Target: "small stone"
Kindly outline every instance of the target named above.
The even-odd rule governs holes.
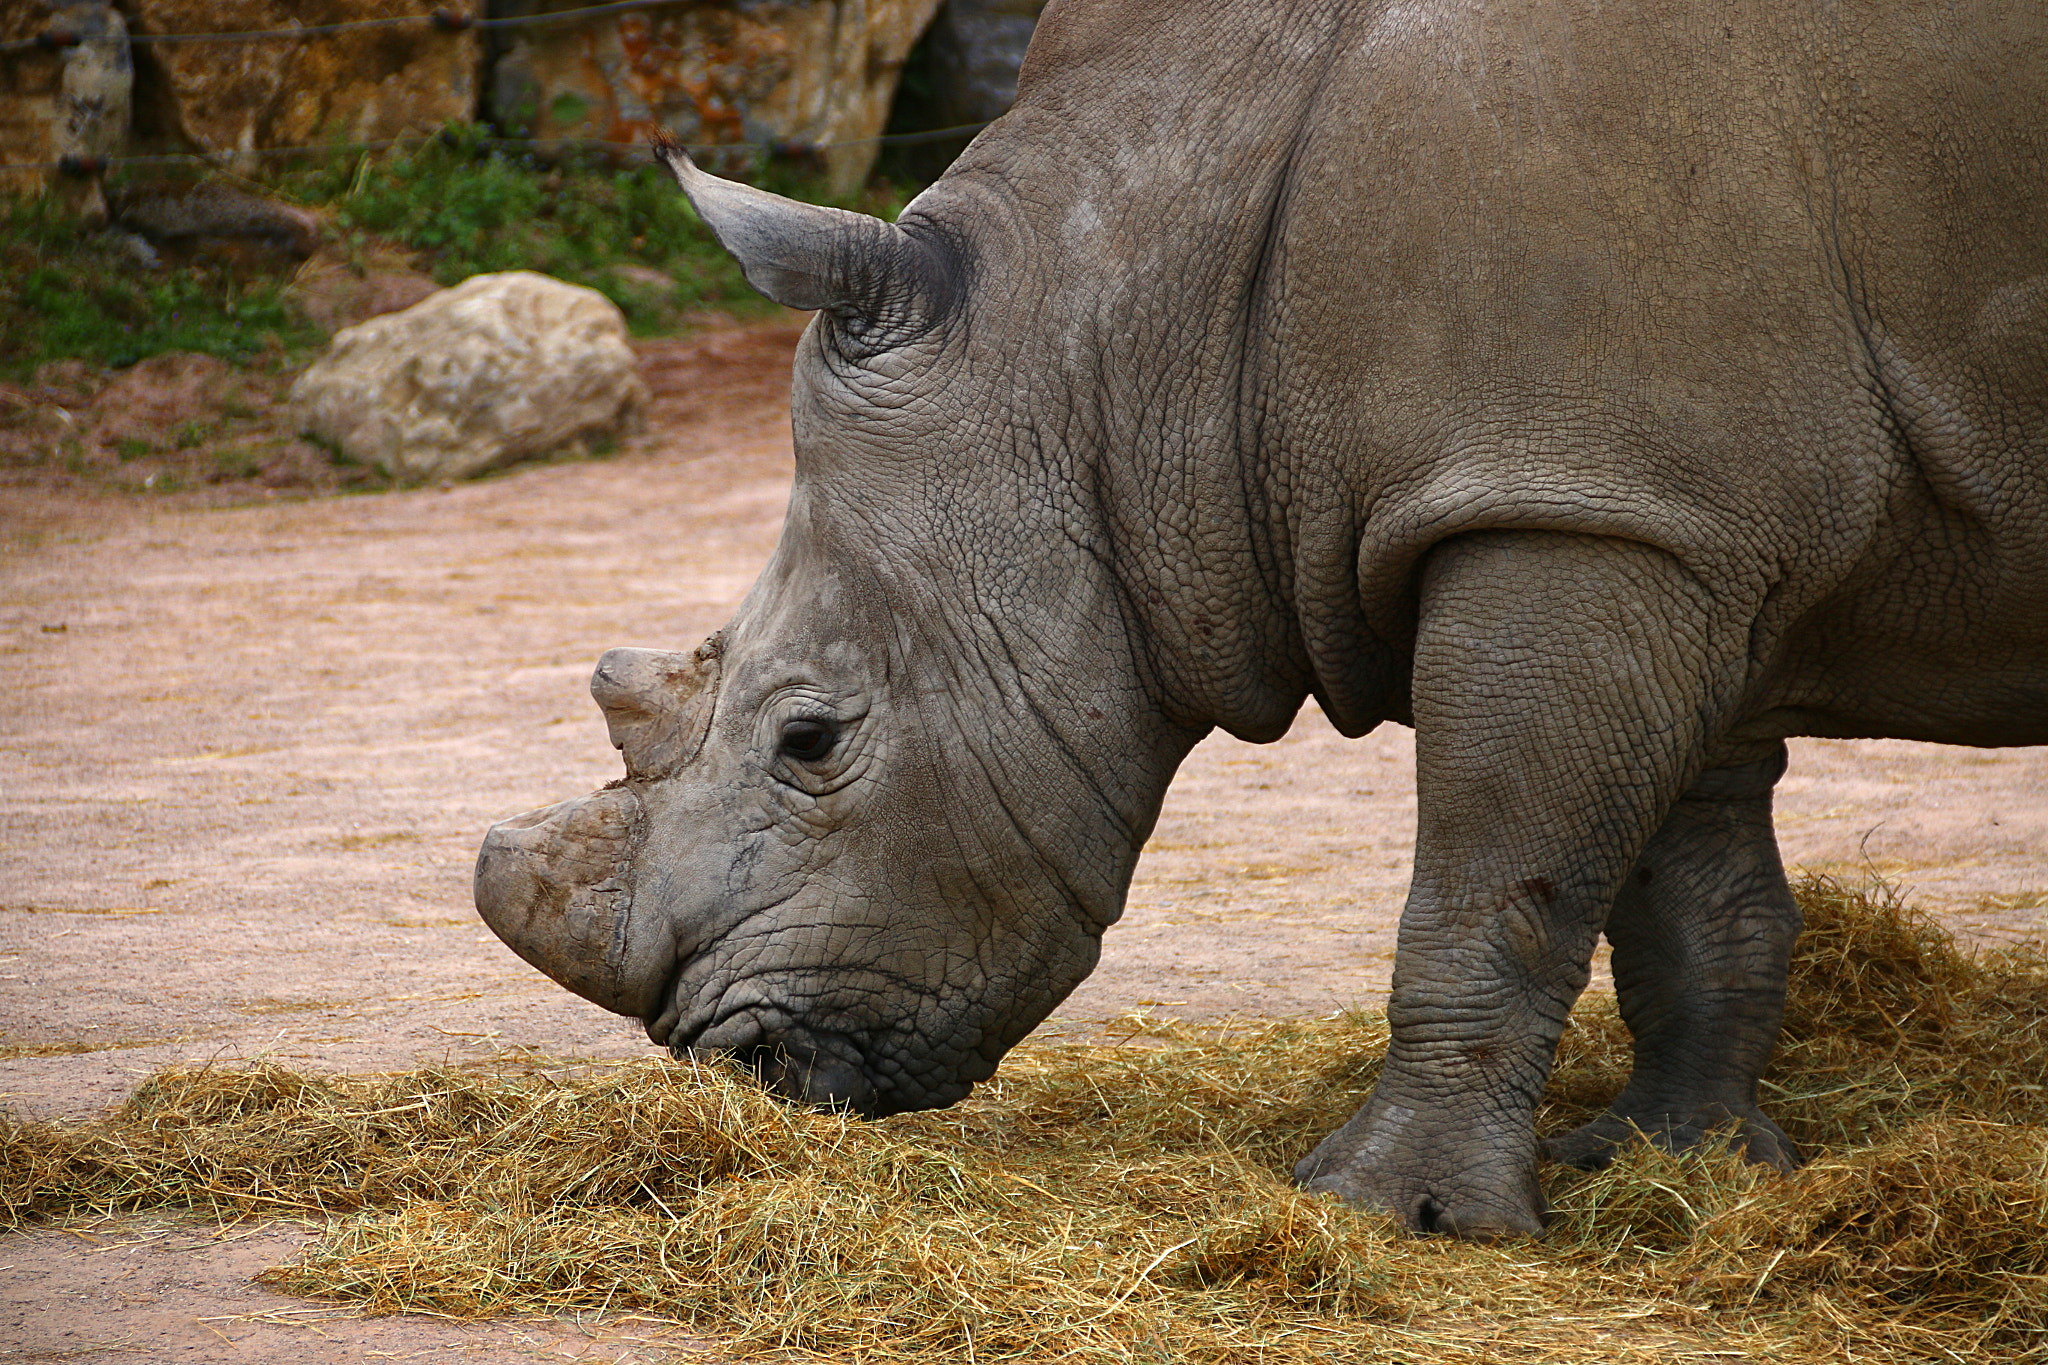
[[[293,384],[290,401],[299,430],[403,481],[424,482],[465,477],[518,460],[591,445],[616,435],[636,421],[646,399],[621,313],[599,293],[530,272],[479,275],[401,312],[380,316],[336,334],[330,350]]]
[[[612,266],[612,274],[619,283],[639,293],[657,297],[667,295],[673,291],[677,283],[674,276],[660,270],[632,263]]]
[[[301,260],[313,254],[322,239],[322,219],[315,212],[218,180],[197,182],[147,181],[131,183],[118,192],[112,206],[115,222],[124,235],[141,234],[145,247],[168,242],[238,239],[258,240]]]
[[[432,278],[409,266],[393,262],[377,263],[359,273],[340,260],[318,255],[297,271],[285,296],[307,320],[331,332],[369,320],[374,317],[405,311],[439,291]]]

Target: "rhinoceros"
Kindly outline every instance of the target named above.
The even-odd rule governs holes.
[[[2048,21],[2017,0],[1054,0],[1032,44],[1015,106],[891,224],[713,178],[668,144],[659,155],[756,289],[815,317],[799,344],[792,395],[796,474],[779,548],[728,626],[694,651],[611,650],[591,682],[627,774],[604,790],[495,825],[476,868],[479,911],[526,960],[671,1048],[738,1055],[789,1097],[873,1115],[957,1102],[1092,969],[1177,764],[1209,730],[1273,741],[1309,697],[1348,736],[1390,721],[1415,728],[1420,821],[1389,1001],[1390,1047],[1370,1101],[1299,1164],[1296,1180],[1428,1230],[1481,1239],[1542,1231],[1538,1157],[1594,1166],[1637,1131],[1677,1147],[1728,1132],[1753,1161],[1791,1167],[1795,1148],[1757,1105],[1800,921],[1774,840],[1770,800],[1791,736],[1893,736],[1983,747],[2048,743]],[[1531,1117],[1602,931],[1634,1048],[1634,1073],[1603,1118],[1541,1144]]]

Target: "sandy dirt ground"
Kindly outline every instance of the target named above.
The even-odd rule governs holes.
[[[600,786],[620,771],[585,683],[597,654],[615,644],[687,647],[722,623],[773,546],[791,470],[784,397],[793,327],[779,323],[643,348],[654,403],[648,432],[609,461],[545,465],[454,488],[237,507],[15,489],[0,493],[0,1097],[19,1115],[80,1115],[117,1100],[148,1070],[175,1061],[269,1057],[304,1067],[375,1071],[514,1050],[604,1059],[646,1050],[639,1028],[567,995],[504,950],[469,908],[470,860],[492,820]],[[1277,745],[1207,740],[1178,778],[1101,966],[1047,1026],[1070,1031],[1134,1007],[1190,1017],[1319,1013],[1380,999],[1386,986],[1413,831],[1412,741],[1397,727],[1345,742],[1310,710]],[[126,1360],[639,1359],[655,1349],[631,1324],[494,1326],[332,1319],[247,1285],[249,1271],[284,1257],[298,1232],[273,1226],[228,1233],[128,1222],[85,1236],[50,1231],[0,1240],[0,1359]],[[1780,793],[1780,831],[1789,862],[1850,877],[1884,874],[1975,942],[2040,934],[2048,917],[2048,749],[1980,751],[1897,742],[1799,741]]]

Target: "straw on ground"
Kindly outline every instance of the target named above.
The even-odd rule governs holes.
[[[606,1309],[670,1317],[747,1355],[818,1354],[854,1361],[1537,1361],[1906,1361],[2048,1358],[2048,960],[2032,949],[1971,956],[1889,894],[1810,878],[1797,889],[1808,920],[1767,1106],[1813,1160],[1789,1179],[1747,1168],[1720,1151],[1679,1157],[1641,1148],[1598,1174],[1546,1170],[1555,1223],[1545,1242],[1487,1248],[1403,1237],[1387,1222],[1290,1189],[1288,1165],[1363,1099],[1385,1037],[1378,1015],[1202,1028],[1130,1015],[1100,1041],[1026,1043],[974,1099],[952,1110],[869,1122],[787,1108],[725,1070],[662,1060],[592,1068],[513,1063],[376,1078],[314,1077],[272,1066],[168,1070],[145,1084],[120,1111],[86,1123],[10,1123],[0,1135],[0,1200],[13,1223],[171,1206],[315,1220],[324,1232],[299,1260],[266,1276],[285,1291],[365,1306],[467,1315]],[[1577,1011],[1541,1121],[1546,1132],[1584,1122],[1622,1083],[1629,1047],[1610,998],[1588,997]]]

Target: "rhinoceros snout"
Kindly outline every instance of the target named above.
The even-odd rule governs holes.
[[[865,1071],[858,1048],[848,1037],[814,1034],[773,1010],[764,1017],[743,1010],[685,1044],[671,1039],[671,1051],[699,1058],[729,1058],[752,1070],[765,1088],[791,1101],[824,1109],[844,1109],[870,1118],[889,1111]]]
[[[826,1109],[846,1109],[872,1118],[877,1112],[874,1090],[860,1066],[810,1047],[794,1051],[785,1046],[768,1046],[741,1054],[741,1059],[753,1068],[766,1088],[796,1102]]]
[[[644,1018],[665,977],[658,964],[647,962],[632,941],[632,851],[640,815],[639,799],[628,789],[614,788],[512,817],[491,827],[485,838],[474,873],[474,900],[479,913],[496,934],[522,958],[576,994],[615,1012]]]

